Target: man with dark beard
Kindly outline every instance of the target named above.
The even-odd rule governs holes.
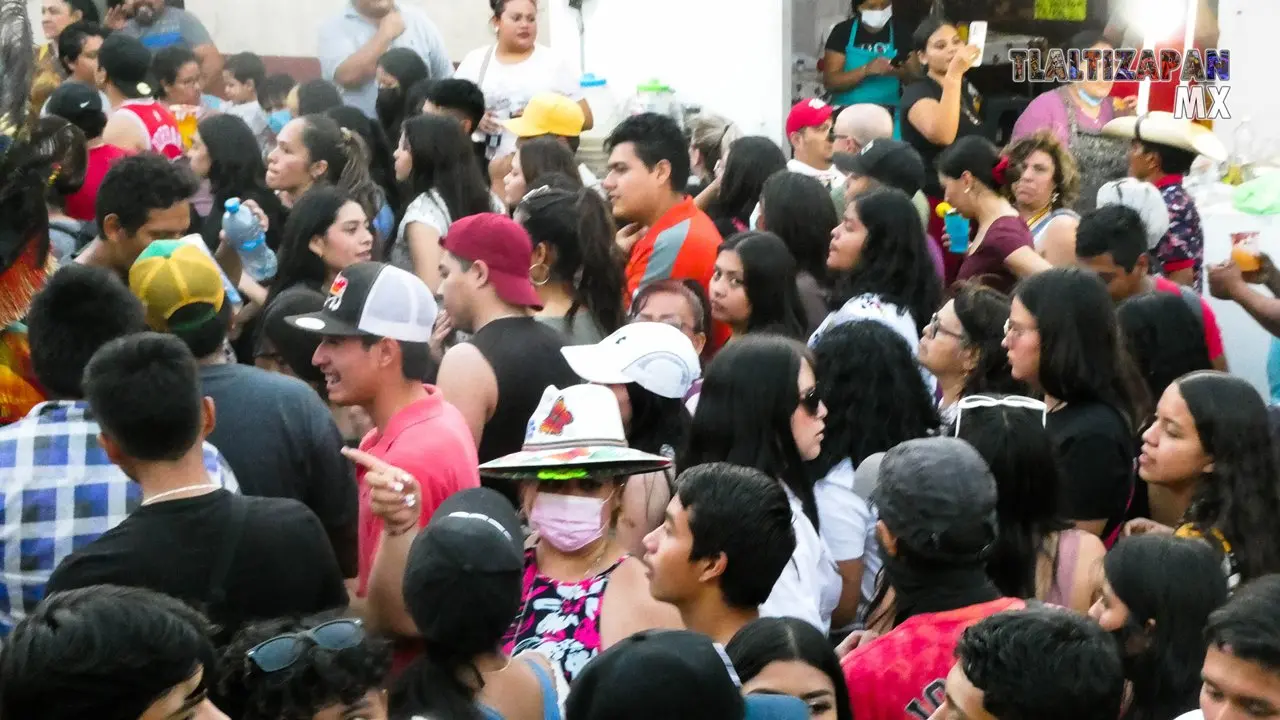
[[[191,50],[199,60],[201,69],[202,87],[211,92],[220,87],[223,59],[206,28],[194,14],[186,10],[168,6],[164,0],[133,0],[124,6],[131,11],[131,16],[121,29],[124,34],[136,38],[147,48],[153,52],[173,46],[179,46]]]
[[[971,445],[954,438],[931,438],[907,441],[887,451],[881,463],[873,502],[879,511],[876,533],[882,547],[884,570],[893,592],[892,631],[854,650],[841,661],[857,720],[902,720],[904,714],[925,719],[935,712],[945,699],[945,686],[959,638],[967,628],[996,613],[1026,606],[1020,599],[1003,598],[987,576],[985,562],[996,539],[996,483],[985,461]],[[886,610],[883,603],[872,611],[872,619]]]

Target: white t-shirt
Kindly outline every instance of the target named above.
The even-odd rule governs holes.
[[[862,320],[872,320],[882,323],[902,336],[909,346],[913,357],[918,354],[919,332],[910,311],[884,299],[877,295],[868,293],[851,298],[839,309],[829,314],[810,337],[808,344],[810,348],[816,347],[822,335],[828,330],[841,324]],[[919,368],[927,389],[932,393],[936,391],[936,380],[924,367]]]
[[[862,605],[868,604],[874,595],[876,578],[882,564],[875,532],[877,515],[867,501],[856,493],[854,488],[855,470],[850,459],[846,458],[815,484],[815,491],[821,536],[836,562],[863,559],[864,567],[861,585]]]
[[[796,538],[796,548],[765,603],[759,609],[762,617],[793,617],[809,623],[825,634],[830,630],[831,616],[839,601],[842,589],[842,582],[830,551],[803,510],[800,500],[784,485],[791,507]]]
[[[407,230],[412,223],[420,223],[434,229],[442,240],[453,222],[443,197],[433,188],[430,192],[421,194],[407,207],[388,257],[388,263],[410,272],[414,272],[413,258],[408,245]],[[501,200],[491,193],[491,212],[505,214],[506,210]]]
[[[239,104],[229,104],[224,107],[224,112],[241,118],[248,126],[254,135],[264,156],[269,153],[275,142],[275,135],[270,128],[267,114],[264,108],[257,101]]]
[[[553,51],[543,45],[536,45],[531,55],[523,61],[513,64],[503,64],[495,57],[489,57],[495,47],[490,45],[475,49],[466,56],[455,72],[455,77],[470,80],[480,86],[485,95],[487,110],[502,121],[523,110],[533,95],[544,92],[554,92],[579,102],[583,97],[578,76],[571,65]],[[499,157],[514,152],[516,139],[514,134],[505,131],[497,155]],[[489,58],[488,67],[484,68],[486,58]],[[485,138],[481,137],[475,140],[480,143]]]
[[[821,182],[830,190],[842,187],[846,184],[847,178],[833,165],[826,170],[819,170],[792,157],[787,164],[787,170],[815,178]]]

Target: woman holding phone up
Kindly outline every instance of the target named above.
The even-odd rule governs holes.
[[[964,44],[955,25],[936,17],[930,17],[920,24],[912,38],[921,63],[926,71],[925,76],[904,89],[901,103],[902,139],[917,150],[926,166],[924,191],[932,209],[942,200],[943,192],[935,167],[936,158],[959,138],[983,133],[982,122],[978,113],[981,99],[973,85],[963,77],[978,58],[978,49]],[[947,284],[954,281],[964,257],[960,254],[947,252],[943,247]],[[943,236],[942,221],[931,212],[928,234],[935,239]]]

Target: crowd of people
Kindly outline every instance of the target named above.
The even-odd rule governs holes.
[[[45,45],[31,49],[25,0],[0,0],[0,388],[0,718],[649,720],[1208,719],[1280,717],[1280,456],[1268,401],[1229,369],[1205,287],[1280,331],[1280,302],[1248,287],[1280,283],[1272,264],[1206,266],[1197,208],[1181,181],[1198,156],[1216,152],[1207,130],[1158,112],[1132,118],[1132,104],[1083,79],[1034,100],[1003,149],[983,138],[966,73],[976,58],[951,23],[934,15],[895,39],[890,2],[869,0],[828,41],[834,102],[803,98],[786,117],[787,149],[709,113],[684,128],[669,116],[640,112],[607,129],[608,166],[593,172],[576,155],[595,118],[571,69],[537,41],[537,0],[490,0],[495,41],[450,64],[442,36],[423,12],[388,0],[354,0],[321,30],[321,78],[296,83],[248,52],[223,58],[195,14],[159,0],[123,0],[100,19],[92,1],[43,0]],[[222,210],[235,199],[250,209],[278,263],[271,277],[254,277],[226,230]],[[1103,34],[1084,34],[1074,47],[1108,46]]]

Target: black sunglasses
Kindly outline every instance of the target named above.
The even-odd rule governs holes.
[[[324,649],[334,651],[344,650],[358,646],[365,638],[361,619],[339,619],[324,623],[304,632],[279,635],[263,642],[248,651],[246,657],[265,673],[273,673],[286,669],[294,664],[301,658],[309,643]]]
[[[803,408],[811,416],[817,416],[822,401],[817,388],[813,387],[801,396],[799,402],[799,406]]]

